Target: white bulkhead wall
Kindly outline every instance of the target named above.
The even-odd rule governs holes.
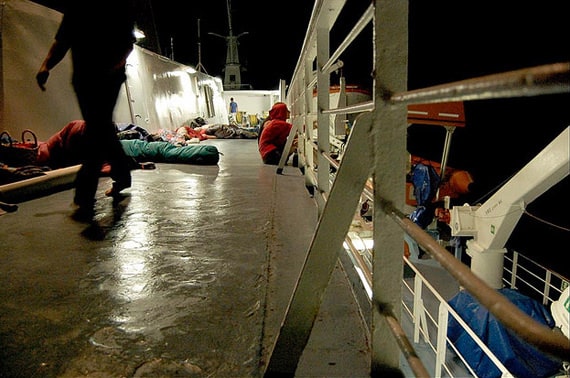
[[[221,79],[198,72],[192,67],[183,65],[141,48],[136,45],[134,50],[129,57],[127,63],[127,81],[118,101],[115,111],[115,117],[118,122],[129,122],[139,125],[152,133],[160,129],[173,130],[198,117],[202,118],[208,123],[227,123],[228,113],[223,97],[223,85]],[[121,118],[128,121],[119,121]]]
[[[0,129],[8,131],[14,137],[18,139],[24,129],[32,129],[40,141],[46,140],[71,121],[82,118],[71,83],[71,57],[69,53],[51,72],[46,91],[42,92],[36,84],[35,75],[51,44],[62,16],[59,12],[27,0],[6,0],[0,4],[0,47],[0,70]],[[145,128],[151,133],[159,129],[173,130],[196,117],[202,117],[208,123],[227,123],[228,117],[221,79],[213,77],[136,46],[128,60],[127,81],[120,94],[115,111],[115,121],[119,123],[133,123]]]

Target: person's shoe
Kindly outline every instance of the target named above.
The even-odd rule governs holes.
[[[143,170],[151,170],[156,169],[156,166],[154,162],[140,162],[142,163],[138,163],[138,167]]]
[[[87,223],[88,223],[92,222],[95,215],[95,212],[92,206],[82,206],[74,205],[75,210],[73,212],[71,216],[72,219],[78,222]]]
[[[112,187],[105,192],[105,195],[109,197],[118,197],[121,195],[120,192],[125,189],[130,187],[130,184],[123,183],[117,182],[113,182]]]

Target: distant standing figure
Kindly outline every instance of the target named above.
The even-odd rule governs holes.
[[[288,136],[292,127],[292,123],[286,122],[290,115],[286,104],[282,102],[276,102],[269,112],[269,117],[263,124],[260,130],[258,145],[259,151],[262,159],[265,164],[278,165],[285,148]],[[293,143],[291,150],[296,149],[296,143]],[[288,155],[293,152],[289,150]]]
[[[122,190],[131,186],[131,176],[129,162],[118,139],[113,121],[113,114],[120,89],[126,78],[125,66],[127,58],[133,49],[135,16],[134,0],[71,1],[66,2],[64,14],[52,44],[36,76],[39,87],[44,90],[50,72],[64,57],[70,50],[73,64],[72,83],[85,124],[84,144],[82,147],[81,166],[75,182],[74,204],[78,207],[72,217],[80,221],[91,221],[94,215],[95,197],[102,165],[106,161],[110,162],[115,180],[112,188],[106,195],[115,196]]]
[[[232,120],[235,122],[237,122],[237,118],[238,106],[237,101],[236,103],[233,97],[231,98],[230,99],[229,108],[230,116],[230,120]]]

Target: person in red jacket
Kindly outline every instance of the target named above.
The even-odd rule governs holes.
[[[288,136],[293,125],[286,120],[291,116],[286,104],[282,102],[276,102],[269,112],[269,117],[262,125],[259,136],[259,151],[262,159],[265,164],[278,165],[287,141]],[[295,144],[291,147],[294,148]]]

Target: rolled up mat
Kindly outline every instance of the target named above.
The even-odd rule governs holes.
[[[16,203],[26,201],[73,187],[74,181],[78,171],[81,165],[74,165],[76,166],[67,167],[50,171],[46,171],[44,175],[23,180],[3,185],[0,186],[0,200],[9,203]]]
[[[8,203],[0,201],[0,211],[3,211],[4,213],[9,212],[15,212],[18,208],[19,207],[15,204]]]

